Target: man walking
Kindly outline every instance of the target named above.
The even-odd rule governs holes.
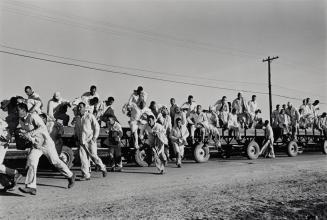
[[[64,176],[68,178],[68,188],[74,187],[75,179],[75,174],[71,172],[67,166],[64,162],[60,160],[53,141],[51,138],[43,121],[39,115],[35,113],[28,113],[27,105],[23,103],[20,103],[17,105],[18,113],[20,119],[19,123],[21,127],[21,135],[27,139],[32,142],[32,149],[31,149],[27,159],[27,164],[28,170],[25,182],[25,188],[19,188],[19,190],[25,193],[36,195],[36,176],[38,163],[40,157],[44,154],[48,159]]]
[[[84,102],[80,102],[77,107],[78,118],[76,116],[75,133],[79,143],[79,152],[81,163],[81,168],[83,176],[80,181],[90,180],[91,175],[90,174],[90,159],[98,166],[99,166],[102,172],[103,177],[106,177],[107,173],[106,168],[102,161],[97,154],[97,140],[100,131],[100,127],[94,115],[85,111],[86,104]]]
[[[263,155],[263,153],[265,157],[267,156],[273,158],[275,158],[274,148],[273,145],[274,141],[274,137],[273,130],[268,120],[266,120],[264,125],[265,129],[265,133],[266,141],[261,150],[259,154],[259,155]],[[267,150],[268,147],[268,152]]]

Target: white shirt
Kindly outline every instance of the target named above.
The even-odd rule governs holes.
[[[229,113],[228,116],[228,127],[232,126],[234,127],[238,127],[240,126],[237,119],[237,115],[235,113],[235,115],[231,113]]]
[[[189,132],[187,128],[185,126],[181,126],[181,128],[180,128],[176,126],[174,126],[171,133],[170,137],[173,143],[174,142],[179,142],[177,141],[181,139],[185,141],[183,142],[186,142],[186,138],[189,136]]]
[[[166,131],[166,133],[169,133],[171,130],[172,129],[171,118],[169,115],[166,115],[166,117],[162,117],[164,116],[160,113],[159,114],[157,120],[164,128]]]
[[[254,115],[256,110],[258,110],[258,106],[257,101],[252,101],[252,100],[248,102],[248,109],[249,113]]]
[[[79,140],[81,144],[87,144],[92,138],[96,138],[99,136],[100,128],[100,127],[94,115],[86,112],[83,116],[80,116],[76,117],[75,129],[75,133]]]
[[[189,109],[187,111],[187,116],[189,116],[191,112],[196,110],[196,104],[193,100],[191,104],[188,102],[183,103],[180,108],[181,108],[181,110],[185,109]]]

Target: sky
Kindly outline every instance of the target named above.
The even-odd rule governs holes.
[[[64,98],[72,100],[88,90],[91,85],[97,85],[101,100],[111,96],[115,97],[114,110],[125,126],[128,118],[120,112],[135,87],[141,85],[149,94],[149,100],[169,106],[169,98],[174,97],[179,105],[186,101],[188,95],[193,95],[196,102],[207,108],[225,94],[231,102],[240,90],[248,101],[255,93],[264,118],[269,118],[268,78],[267,63],[261,61],[269,56],[280,57],[271,63],[273,106],[291,101],[297,108],[301,103],[303,98],[320,99],[322,112],[327,110],[327,88],[326,45],[327,1],[281,0],[220,0],[212,1],[160,0],[99,1],[46,0],[32,1],[0,0],[0,98],[4,99],[17,95],[24,95],[24,86],[31,85],[46,104],[55,91],[60,91]]]

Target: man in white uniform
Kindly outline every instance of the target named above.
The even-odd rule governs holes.
[[[189,132],[185,126],[182,126],[182,120],[181,118],[177,118],[176,120],[176,124],[173,128],[171,132],[170,136],[173,146],[176,156],[177,156],[176,165],[180,168],[182,163],[182,159],[184,156],[184,148],[187,143],[186,139],[189,135]]]
[[[100,127],[94,115],[90,113],[86,112],[85,106],[86,107],[85,103],[82,102],[78,104],[78,117],[76,117],[75,134],[79,142],[79,152],[81,163],[81,169],[83,176],[80,180],[82,181],[86,180],[90,180],[91,175],[90,174],[90,159],[99,167],[102,172],[103,177],[106,177],[107,173],[106,168],[102,161],[97,154],[97,140],[100,131]]]
[[[17,107],[20,120],[19,122],[21,129],[21,135],[27,139],[32,142],[32,147],[29,153],[27,160],[27,164],[28,170],[25,182],[25,188],[19,188],[19,190],[25,193],[36,195],[36,176],[38,163],[40,157],[44,154],[49,160],[64,176],[68,178],[68,188],[70,188],[74,185],[75,179],[75,174],[71,172],[67,166],[64,162],[60,160],[53,141],[48,132],[46,126],[41,118],[38,114],[34,113],[27,113],[27,105],[23,103],[19,103]]]

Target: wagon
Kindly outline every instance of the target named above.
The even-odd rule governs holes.
[[[189,140],[185,148],[185,155],[199,163],[207,162],[210,157],[210,153],[216,151],[221,158],[228,158],[233,155],[243,155],[249,159],[253,160],[258,158],[261,146],[264,144],[265,136],[265,131],[262,129],[240,129],[241,139],[236,141],[235,134],[227,129],[218,128],[221,135],[221,145],[219,146],[208,136],[202,139],[200,134],[196,132],[195,137],[195,144]],[[274,146],[276,151],[285,152],[288,156],[293,157],[304,151],[314,150],[318,150],[327,155],[327,142],[326,137],[323,132],[316,129],[299,129],[297,133],[297,140],[292,140],[291,135],[284,133],[276,136]],[[122,145],[122,156],[125,162],[131,163],[134,162],[139,166],[149,166],[152,161],[151,155],[147,155],[147,151],[142,145],[141,140],[139,149],[134,149],[134,142],[131,133],[130,128],[124,126],[123,131],[123,135],[121,139]],[[62,146],[56,148],[60,157],[69,167],[73,167],[73,161],[78,162],[79,158],[78,153],[78,148],[73,127],[66,126],[61,137],[62,141]],[[108,136],[105,128],[101,128],[98,140],[98,155],[105,160],[109,157],[109,153],[108,149],[103,143]],[[28,150],[20,150],[15,147],[15,143],[10,143],[6,156],[6,160],[19,159],[25,159],[28,154]],[[275,129],[273,134],[280,134]]]

